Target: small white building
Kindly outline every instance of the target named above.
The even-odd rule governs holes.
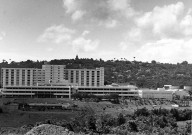
[[[184,99],[185,97],[189,97],[190,96],[188,92],[183,89],[171,89],[166,91],[172,91],[175,96],[179,96],[179,99]]]
[[[173,95],[175,96],[179,96],[179,99],[184,99],[182,98],[190,96],[188,92],[187,91],[191,90],[192,87],[190,86],[184,86],[184,89],[180,89],[180,87],[179,86],[165,85],[164,84],[164,88],[168,91],[172,91]]]
[[[177,86],[167,85],[164,85],[163,89],[164,87],[166,90],[173,89],[179,89],[181,87]]]
[[[182,98],[190,96],[187,91],[186,91],[183,89],[178,89],[178,86],[166,85],[162,88],[158,88],[157,90],[149,90],[151,89],[145,90],[140,90],[142,91],[141,98],[150,98],[163,99],[172,100],[174,96],[179,96],[179,99],[184,99]],[[175,88],[177,89],[174,89]]]
[[[173,92],[172,91],[168,91],[164,89],[159,89],[155,90],[140,90],[142,91],[141,98],[146,98],[161,99],[172,100],[173,98]]]
[[[191,89],[192,91],[192,86],[184,86],[184,90],[190,91]]]

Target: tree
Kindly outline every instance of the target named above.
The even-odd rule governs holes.
[[[131,132],[138,132],[138,128],[136,123],[134,122],[136,121],[129,121],[129,127]]]
[[[145,107],[141,109],[137,109],[135,113],[134,114],[134,115],[139,116],[149,116],[150,114],[149,110]]]
[[[87,120],[87,128],[90,130],[96,131],[96,119],[93,115],[89,115],[91,116],[88,116],[86,122]]]
[[[3,109],[1,107],[0,109],[0,113],[3,113]]]
[[[180,89],[184,89],[184,85],[180,85],[179,88]]]
[[[186,61],[184,61],[180,64],[184,65],[188,65],[188,62]]]
[[[151,61],[152,64],[156,64],[156,61],[154,60]]]
[[[121,112],[118,116],[117,121],[117,122],[119,126],[125,123],[126,121],[126,120]]]

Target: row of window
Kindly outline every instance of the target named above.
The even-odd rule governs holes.
[[[133,92],[91,92],[89,93],[96,94],[139,94],[137,93],[133,93],[135,92],[131,93]]]
[[[44,94],[58,93],[70,93],[68,92],[63,92],[65,91],[57,92],[58,91],[55,92],[51,91],[53,92],[48,92],[44,91],[46,92],[36,91],[4,91],[4,93],[36,93],[41,94],[39,93]]]
[[[99,90],[105,90],[118,91],[128,91],[132,89],[126,88],[128,89],[115,88],[109,89],[111,88],[79,88],[79,90],[96,90],[94,91]]]
[[[28,89],[41,90],[69,90],[69,88],[43,88],[45,87],[41,88],[29,87],[6,87],[6,89]]]

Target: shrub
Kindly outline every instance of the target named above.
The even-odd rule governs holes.
[[[129,127],[131,132],[138,132],[138,128],[136,122],[134,121],[129,121]]]
[[[0,113],[3,113],[3,109],[1,107],[0,109]]]
[[[126,121],[126,120],[121,112],[118,116],[117,121],[118,125],[121,125],[125,123]]]
[[[145,107],[141,109],[137,109],[137,110],[134,114],[137,116],[141,116],[139,115],[144,116],[149,116],[150,114],[149,110]]]

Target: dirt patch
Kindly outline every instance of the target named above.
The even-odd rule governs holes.
[[[63,127],[54,125],[47,124],[44,124],[40,125],[36,127],[35,127],[25,134],[26,135],[68,135],[68,133],[69,131]]]

